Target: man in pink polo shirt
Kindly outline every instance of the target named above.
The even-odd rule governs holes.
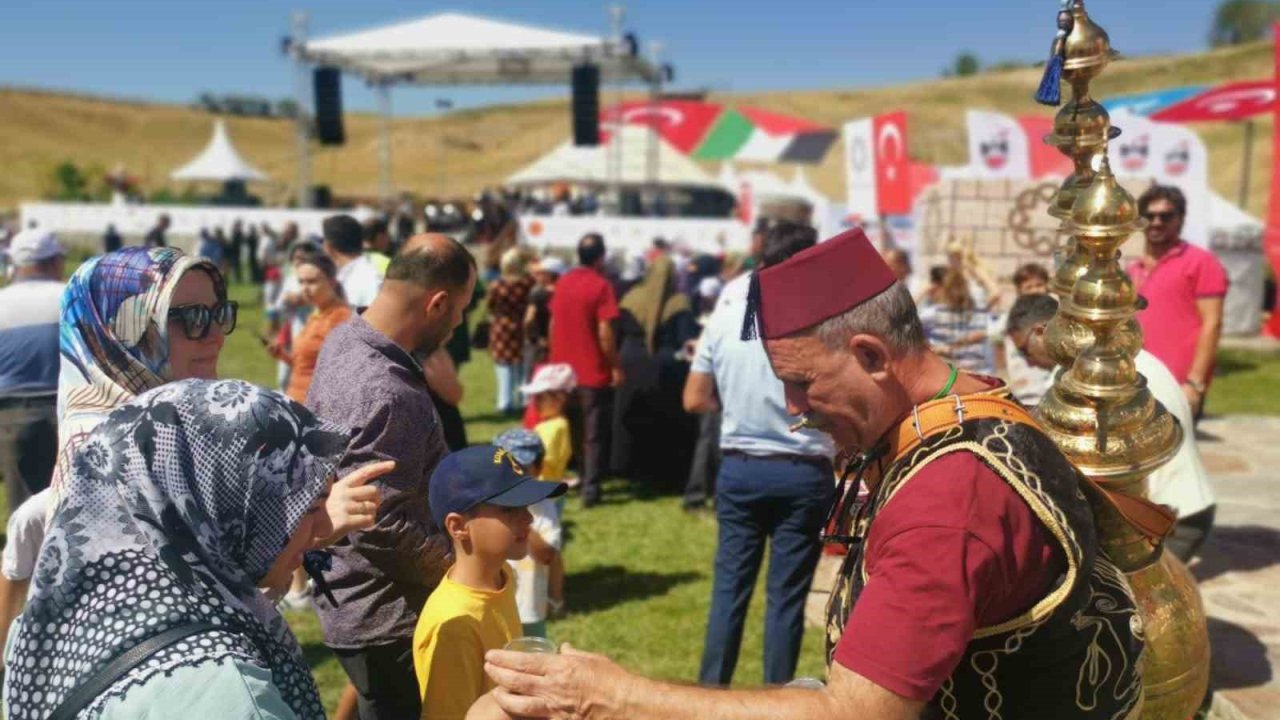
[[[1211,378],[1222,328],[1224,298],[1228,288],[1228,278],[1222,265],[1212,253],[1190,244],[1181,238],[1187,203],[1182,192],[1175,187],[1154,185],[1140,197],[1138,203],[1140,213],[1148,222],[1144,256],[1130,263],[1127,270],[1137,290],[1148,302],[1147,308],[1137,315],[1145,336],[1144,347],[1164,363],[1181,385],[1196,416],[1200,414]]]

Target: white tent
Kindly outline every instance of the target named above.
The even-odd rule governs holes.
[[[661,83],[662,68],[640,56],[634,36],[621,34],[621,14],[616,14],[613,38],[554,30],[456,13],[445,13],[356,32],[312,40],[305,39],[305,19],[298,23],[288,48],[301,68],[310,65],[331,66],[363,77],[376,91],[382,120],[379,143],[380,191],[385,200],[392,192],[390,139],[391,87],[398,84],[439,85],[570,84],[573,68],[584,63],[596,65],[603,80],[639,79],[655,85]],[[305,188],[308,172],[305,139],[299,139],[299,188]],[[299,138],[305,138],[303,116],[299,116]],[[299,107],[307,107],[303,90],[299,90]]]
[[[598,65],[604,78],[656,80],[658,69],[637,54],[633,43],[586,34],[566,32],[455,13],[444,13],[371,29],[304,42],[295,50],[301,58],[314,64],[333,66],[375,81],[407,82],[430,85],[471,84],[568,84],[573,66],[587,62]]]
[[[220,118],[215,121],[213,136],[202,152],[194,159],[171,174],[171,179],[189,181],[246,181],[267,180],[268,176],[252,166],[241,157],[232,144],[226,131],[224,121]]]
[[[570,140],[506,179],[506,183],[512,185],[535,185],[562,182],[596,185],[602,185],[617,179],[622,185],[642,185],[650,182],[648,167],[648,150],[652,141],[657,143],[657,164],[656,181],[663,186],[716,187],[720,184],[686,156],[670,145],[649,127],[640,125],[623,125],[620,133],[615,132],[606,144],[594,147],[576,147]],[[615,142],[622,142],[622,163],[618,178],[610,178],[607,158]]]

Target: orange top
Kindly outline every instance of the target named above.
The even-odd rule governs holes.
[[[292,341],[292,368],[286,394],[292,399],[300,403],[305,401],[314,373],[319,353],[326,337],[334,328],[348,320],[352,315],[352,309],[344,304],[337,304],[327,310],[313,312],[298,335]]]

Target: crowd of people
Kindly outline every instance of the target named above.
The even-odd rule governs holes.
[[[1012,302],[979,260],[958,243],[913,297],[909,255],[850,231],[822,244],[811,226],[784,220],[760,221],[745,258],[704,255],[659,239],[641,256],[610,255],[606,237],[586,234],[571,260],[518,245],[510,217],[493,227],[478,255],[445,234],[390,233],[387,221],[330,216],[317,239],[241,225],[203,233],[192,256],[168,246],[164,216],[135,248],[117,236],[64,283],[67,250],[51,232],[28,228],[10,242],[14,281],[0,291],[0,453],[11,512],[0,576],[0,627],[7,717],[324,717],[302,652],[277,608],[312,609],[348,679],[338,718],[626,717],[631,718],[913,716],[931,702],[979,709],[993,683],[1019,717],[1076,706],[1079,717],[1120,716],[1137,702],[1132,600],[1116,589],[1070,466],[1026,414],[1049,392],[1056,366],[1045,339],[1057,306],[1045,267],[1027,264],[1014,273]],[[547,643],[547,620],[572,609],[566,605],[565,493],[576,488],[583,513],[600,503],[611,475],[660,491],[682,491],[688,512],[714,511],[719,527],[699,684],[724,687],[732,683],[750,600],[767,547],[764,684],[795,681],[808,590],[824,544],[846,555],[829,611],[825,688],[717,693],[647,681],[596,655],[502,652]],[[1175,189],[1155,187],[1139,200],[1149,224],[1144,255],[1128,271],[1149,305],[1139,315],[1148,343],[1136,361],[1152,392],[1189,429],[1201,411],[1212,373],[1227,278],[1214,258],[1180,238],[1186,202]],[[1179,512],[1165,547],[1186,560],[1205,542],[1213,523],[1214,498],[1190,432],[1176,459],[1151,477],[1151,496]],[[277,390],[219,377],[219,357],[239,318],[226,279],[258,281],[268,324],[257,339],[278,363]],[[468,444],[458,369],[477,349],[493,358],[495,410],[514,425],[486,445]],[[1090,623],[1106,625],[1113,673],[1080,681],[1110,688],[1101,706],[1029,685],[1025,667],[1056,667],[1074,691]],[[1027,627],[1029,607],[1059,645],[1026,642],[1025,658],[984,674],[969,660]],[[1004,413],[956,418],[954,406],[979,397]],[[1088,592],[1106,594],[1111,613],[1097,613]]]

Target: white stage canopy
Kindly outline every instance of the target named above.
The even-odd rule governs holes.
[[[639,79],[655,82],[660,70],[638,54],[632,41],[566,32],[455,13],[444,13],[371,29],[303,42],[294,50],[300,58],[312,64],[333,66],[376,82],[409,83],[426,85],[483,84],[568,84],[573,66],[587,62],[599,65],[602,79]]]
[[[220,118],[215,120],[213,136],[206,147],[197,157],[171,174],[171,179],[186,181],[250,181],[267,180],[268,176],[252,166],[241,157],[232,144],[226,131],[224,121]]]
[[[719,187],[720,183],[705,172],[693,161],[673,147],[649,127],[640,125],[622,125],[620,133],[614,132],[607,143],[594,147],[577,147],[569,140],[538,160],[507,178],[506,183],[510,185],[538,185],[564,182],[588,185],[603,185],[615,180],[624,185],[643,185],[655,182],[663,186],[708,187]],[[621,167],[617,178],[611,178],[609,171],[609,155],[616,152],[611,145],[616,142],[622,142]],[[656,143],[657,161],[656,177],[651,177],[648,162],[649,143]]]

